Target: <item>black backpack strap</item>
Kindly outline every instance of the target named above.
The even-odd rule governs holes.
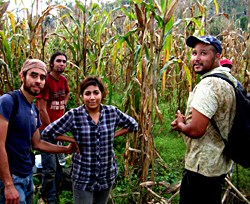
[[[17,113],[18,107],[18,99],[16,93],[16,91],[9,91],[5,93],[8,94],[12,96],[14,103],[14,105],[11,113],[9,122],[12,120]]]
[[[229,78],[222,74],[216,73],[214,74],[208,75],[203,78],[203,79],[207,77],[217,77],[222,79],[226,81],[235,88],[235,85],[234,84]]]

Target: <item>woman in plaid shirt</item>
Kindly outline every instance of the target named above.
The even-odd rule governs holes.
[[[81,203],[88,204],[96,203],[101,204],[107,203],[110,192],[118,173],[118,169],[113,148],[113,144],[114,138],[126,133],[133,132],[137,132],[138,123],[133,118],[125,114],[113,106],[102,105],[104,89],[103,85],[96,77],[87,77],[81,84],[81,93],[83,100],[83,105],[69,111],[63,116],[48,126],[46,128],[43,132],[43,137],[48,140],[56,139],[57,140],[72,141],[74,138],[62,135],[66,132],[71,132],[78,145],[80,154],[75,151],[73,158],[72,170],[73,188],[73,196],[75,204]],[[117,131],[115,131],[116,127],[122,127]]]

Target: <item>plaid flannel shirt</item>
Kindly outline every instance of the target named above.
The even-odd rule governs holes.
[[[116,163],[115,154],[113,150],[113,143],[116,126],[125,128],[132,132],[136,132],[138,127],[137,122],[131,117],[123,113],[115,107],[101,104],[101,111],[98,124],[93,121],[86,110],[84,105],[69,111],[63,116],[46,127],[43,133],[44,140],[50,140],[55,139],[58,135],[62,135],[66,132],[71,132],[73,135],[80,149],[80,155],[75,152],[73,157],[72,174],[73,182],[76,188],[87,191],[93,191],[96,187],[100,190],[106,189],[113,184],[118,173],[118,168]]]

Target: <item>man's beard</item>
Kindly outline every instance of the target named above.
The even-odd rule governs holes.
[[[56,70],[58,71],[56,72],[61,74],[65,71],[61,69],[59,69],[61,70]]]
[[[41,90],[41,88],[39,92],[32,92],[30,87],[27,86],[26,81],[27,80],[24,80],[23,85],[24,90],[28,92],[30,95],[34,96],[38,96],[40,94]]]
[[[194,70],[196,74],[203,75],[211,70],[205,70],[195,71],[194,67],[193,70]]]

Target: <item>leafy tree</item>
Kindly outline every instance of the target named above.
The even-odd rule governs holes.
[[[240,26],[242,30],[247,31],[248,20],[247,16],[242,16],[244,17],[240,17]]]

